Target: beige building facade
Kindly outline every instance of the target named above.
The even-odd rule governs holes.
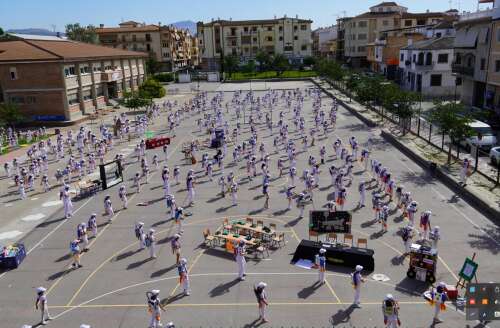
[[[312,55],[311,20],[285,17],[267,20],[249,20],[245,21],[217,20],[208,23],[198,22],[197,27],[199,42],[201,67],[206,70],[219,70],[221,62],[224,56],[237,56],[242,63],[254,59],[259,51],[264,51],[270,55],[279,54],[285,55],[291,63],[301,63],[304,58]]]
[[[161,23],[148,25],[132,21],[119,23],[119,27],[106,27],[102,24],[96,30],[99,37],[100,44],[110,47],[133,51],[138,51],[147,53],[159,63],[161,71],[176,71],[195,66],[198,61],[198,57],[193,58],[193,52],[198,53],[192,49],[197,43],[196,37],[192,36],[189,31],[178,29],[172,26],[161,25]]]

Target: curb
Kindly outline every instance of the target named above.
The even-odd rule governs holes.
[[[497,225],[500,224],[500,209],[496,209],[490,204],[484,200],[475,193],[461,186],[457,180],[442,169],[442,168],[437,165],[434,176],[445,184],[449,188],[452,190],[468,203],[481,213],[486,216]],[[381,135],[385,140],[389,142],[395,147],[423,168],[429,171],[432,163],[412,150],[402,143],[394,136],[382,129]]]

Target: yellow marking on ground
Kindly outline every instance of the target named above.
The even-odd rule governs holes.
[[[191,265],[188,270],[188,275],[192,270],[194,266],[205,251],[206,250],[203,250],[199,252],[199,253],[196,257],[191,264]],[[176,286],[174,288],[171,292],[169,297],[171,297],[173,296],[180,285],[180,282],[177,282]]]
[[[331,285],[328,281],[328,280],[325,279],[325,283],[326,285],[329,289],[332,294],[336,299],[337,300],[337,304],[341,304],[342,303],[340,299],[335,292]]]
[[[120,253],[124,251],[139,242],[134,242],[133,244],[129,245],[115,253],[110,257],[101,263],[85,280],[74,294],[70,300],[67,304],[69,306],[75,299],[79,295],[81,291],[92,277],[108,262],[115,257]],[[90,247],[106,230],[112,224],[109,224],[105,227],[104,227],[89,246]],[[175,152],[176,150],[188,136],[182,138],[178,144],[174,148],[171,152]],[[130,199],[131,202],[133,199],[139,193],[135,193]],[[117,218],[122,211],[120,211],[115,215],[115,219]],[[159,171],[155,171],[151,176],[151,179],[155,174]],[[173,227],[169,228],[170,229]]]
[[[72,306],[62,305],[49,306],[49,309],[58,309],[93,308],[116,308],[133,307],[144,308],[148,306],[145,304],[91,304],[87,305]],[[252,306],[256,306],[256,303],[171,303],[165,306],[168,307],[233,307]],[[353,302],[282,302],[270,302],[269,306],[286,306],[317,305],[351,305]],[[416,305],[426,305],[430,303],[424,301],[398,301],[399,304]],[[369,302],[362,302],[361,305],[381,305],[381,301],[371,301]]]

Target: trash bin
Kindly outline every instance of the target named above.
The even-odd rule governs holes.
[[[430,162],[429,169],[431,175],[434,176],[436,175],[437,168],[437,164],[434,162]]]

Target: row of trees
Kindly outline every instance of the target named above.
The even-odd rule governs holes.
[[[402,134],[405,135],[409,129],[411,119],[419,114],[416,104],[421,100],[421,95],[414,92],[403,90],[396,84],[379,75],[369,75],[355,72],[341,66],[338,62],[327,60],[319,60],[315,66],[316,71],[322,76],[328,78],[340,88],[355,96],[358,101],[367,105],[374,106],[380,106],[383,115],[384,109],[388,112],[397,116],[402,127]],[[431,123],[438,127],[441,132],[449,136],[450,140],[448,151],[448,163],[451,163],[451,150],[453,145],[457,146],[460,141],[472,135],[474,131],[468,126],[474,119],[467,112],[462,104],[453,102],[446,102],[438,101],[434,103],[434,108],[430,110],[428,117]]]
[[[256,55],[255,60],[250,60],[244,65],[240,65],[240,60],[238,56],[230,55],[224,57],[222,70],[231,77],[234,72],[254,73],[258,71],[261,72],[272,70],[277,72],[277,76],[279,76],[285,71],[291,68],[291,66],[286,56],[282,54],[269,55],[267,52],[259,51]],[[310,57],[304,59],[303,64],[305,66],[312,66],[315,62],[314,58]]]

